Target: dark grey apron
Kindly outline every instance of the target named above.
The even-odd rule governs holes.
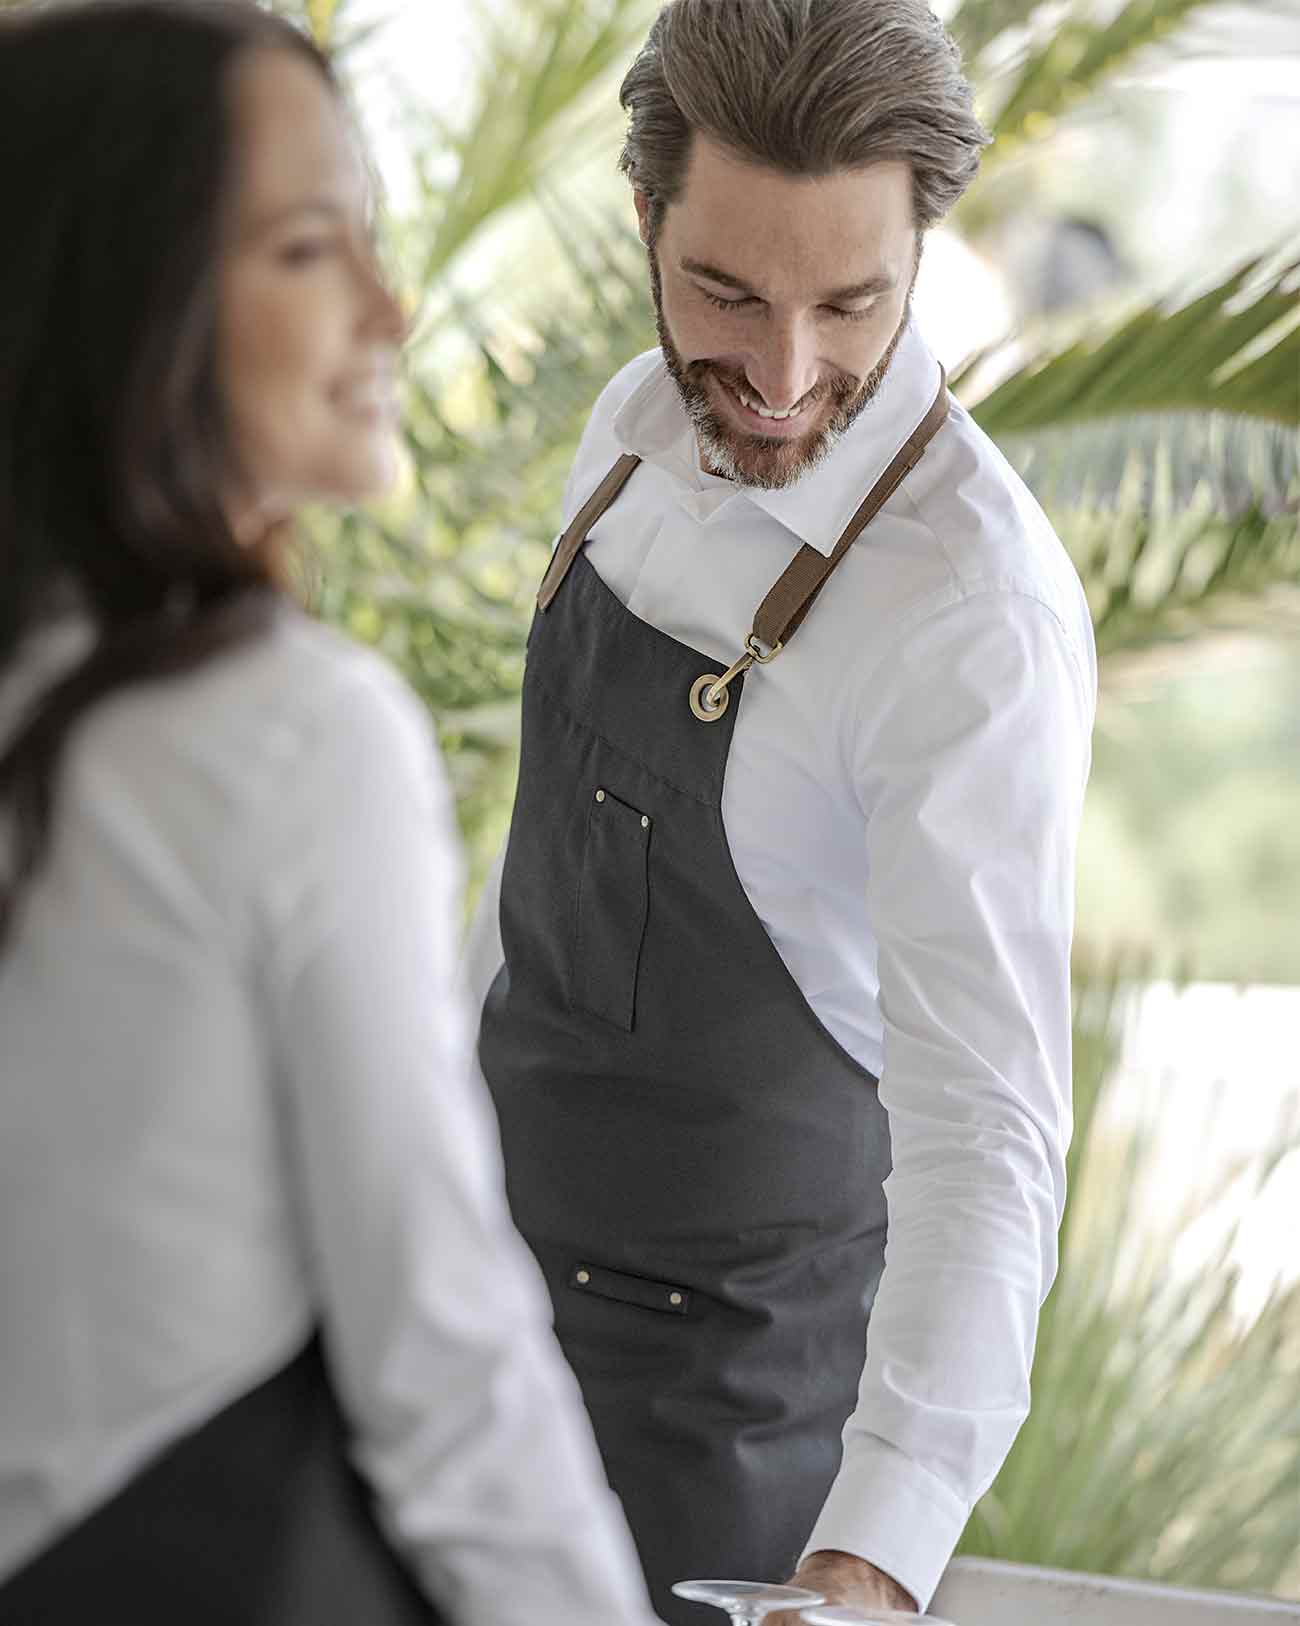
[[[315,1339],[290,1365],[164,1452],[106,1504],[97,1509],[0,1587],[1,1626],[440,1626],[442,1618],[422,1596],[376,1526],[367,1493],[346,1458],[346,1434]]]
[[[804,547],[760,609],[744,655],[729,670],[630,614],[579,551],[638,463],[623,457],[564,535],[539,596],[525,675],[520,778],[501,888],[502,967],[484,1004],[479,1055],[499,1113],[511,1209],[549,1280],[560,1342],[580,1381],[612,1485],[622,1499],[659,1613],[670,1622],[706,1622],[713,1612],[671,1597],[671,1582],[691,1575],[783,1580],[792,1572],[841,1460],[841,1430],[854,1405],[865,1356],[867,1315],[883,1265],[890,1135],[874,1080],[821,1025],[784,965],[737,879],[721,818],[722,784],[746,669],[779,653],[850,544],[919,457],[948,412],[943,384],[930,413],[862,505],[829,558]]]

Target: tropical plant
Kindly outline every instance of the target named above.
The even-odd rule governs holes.
[[[1300,1587],[1300,1449],[1293,1422],[1300,1413],[1300,1283],[1273,1294],[1255,1317],[1238,1304],[1240,1223],[1227,1224],[1199,1267],[1188,1262],[1184,1245],[1242,1180],[1256,1193],[1300,1142],[1295,1117],[1279,1122],[1274,1138],[1246,1167],[1189,1172],[1184,1210],[1155,1225],[1141,1203],[1153,1180],[1159,1103],[1149,1099],[1120,1126],[1112,1110],[1120,1031],[1141,985],[1142,966],[1120,962],[1075,967],[1075,1134],[1068,1162],[1071,1197],[1062,1233],[1061,1273],[1041,1317],[1033,1374],[1035,1404],[992,1490],[980,1501],[963,1537],[960,1551],[1063,1568],[1260,1592]],[[1206,1122],[1204,1145],[1214,1145],[1213,1123]]]

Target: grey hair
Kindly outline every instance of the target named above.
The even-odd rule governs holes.
[[[620,99],[630,121],[619,167],[649,199],[652,228],[682,191],[694,133],[705,134],[742,158],[796,175],[825,175],[886,160],[906,161],[912,172],[914,224],[922,231],[942,220],[971,183],[989,137],[972,110],[972,95],[956,45],[924,0],[672,0],[660,12],[621,86]]]

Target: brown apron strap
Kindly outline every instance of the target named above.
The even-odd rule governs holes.
[[[537,603],[540,610],[546,610],[561,586],[575,558],[587,539],[590,529],[615,500],[641,460],[633,454],[623,454],[577,514],[559,541],[538,593]]]
[[[899,450],[852,517],[828,556],[805,544],[758,607],[747,648],[758,659],[753,640],[773,651],[789,641],[851,546],[920,459],[949,414],[949,401],[945,375],[941,367],[939,388],[927,414]],[[592,527],[615,500],[641,460],[633,454],[621,456],[576,515],[558,543],[538,593],[537,606],[544,612],[553,600]]]
[[[805,544],[758,608],[753,623],[753,634],[770,651],[788,642],[802,622],[821,591],[853,543],[916,464],[947,417],[949,409],[946,378],[941,367],[939,389],[925,417],[900,449],[850,520],[831,553],[826,555]]]

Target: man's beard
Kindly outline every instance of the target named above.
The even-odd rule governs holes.
[[[710,374],[731,391],[748,387],[743,370],[724,369],[707,360],[686,363],[673,340],[664,315],[661,280],[653,241],[647,252],[658,336],[667,368],[678,389],[686,414],[694,427],[701,457],[709,471],[746,486],[774,490],[793,485],[823,461],[880,389],[911,316],[911,289],[899,324],[879,362],[863,380],[842,372],[820,381],[802,400],[803,408],[821,411],[825,401],[831,401],[831,413],[822,426],[800,437],[781,439],[739,431],[725,422],[712,404],[705,382]]]

